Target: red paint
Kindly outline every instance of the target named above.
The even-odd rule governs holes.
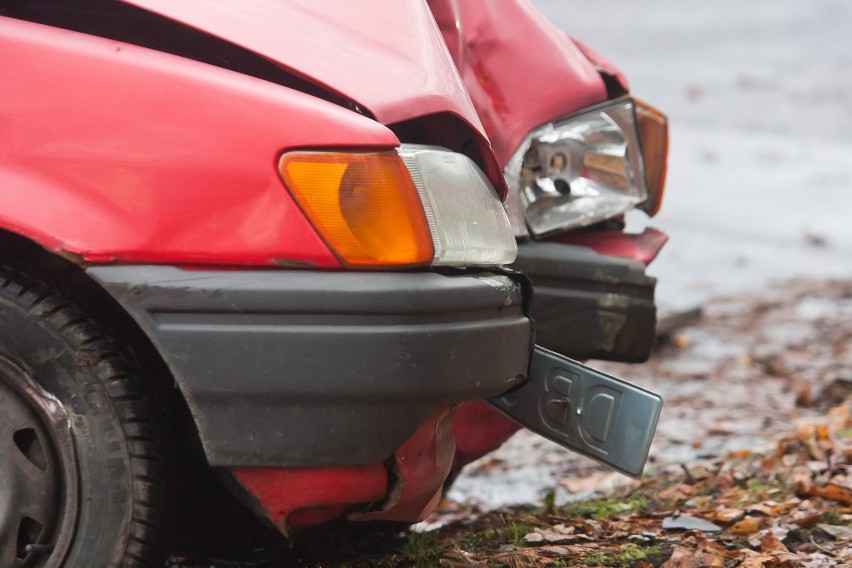
[[[237,10],[232,3],[202,0],[123,0],[128,3],[165,16],[254,52],[366,108],[380,123],[389,125],[432,114],[447,113],[460,117],[468,126],[484,158],[483,169],[499,194],[505,199],[506,185],[480,120],[426,3],[422,0],[360,0],[356,2],[341,2],[337,0],[289,0],[285,2],[242,2]]]
[[[388,501],[382,511],[356,516],[356,520],[371,520],[417,522],[424,519],[437,505],[441,497],[443,486],[452,466],[456,448],[453,430],[453,422],[457,407],[452,407],[434,412],[399,449],[394,456],[394,472],[398,479],[397,484],[391,491]]]
[[[525,135],[534,128],[556,118],[607,100],[607,91],[595,65],[573,41],[551,22],[529,0],[428,0],[443,35],[501,165],[505,166]]]
[[[470,401],[462,404],[454,420],[454,432],[457,448],[452,469],[456,470],[494,450],[521,428],[519,424],[508,418],[485,401]]]
[[[237,481],[256,499],[267,516],[276,526],[285,530],[289,527],[307,524],[314,524],[338,517],[348,508],[355,504],[379,501],[385,496],[387,489],[387,472],[383,463],[359,467],[315,468],[234,468],[232,472]]]
[[[434,412],[394,454],[394,476],[390,480],[384,463],[358,467],[297,468],[234,468],[232,472],[237,481],[256,499],[269,519],[285,532],[291,527],[314,524],[337,518],[361,505],[383,502],[382,510],[364,514],[355,512],[350,516],[355,520],[386,520],[416,522],[420,520],[434,508],[452,464],[456,446],[453,436],[453,422],[456,406]]]
[[[3,70],[3,95],[0,99],[0,127],[4,136],[0,149],[0,227],[28,236],[50,248],[76,253],[91,262],[272,265],[281,260],[330,269],[340,267],[284,188],[275,169],[279,155],[288,148],[327,147],[393,148],[400,142],[392,132],[376,122],[316,98],[240,74],[163,53],[77,33],[0,17],[0,66]]]
[[[618,84],[625,94],[630,90],[628,81],[625,75],[608,59],[595,50],[575,38],[570,38],[573,42],[582,52],[595,66],[600,73],[611,76]]]
[[[628,234],[621,232],[568,232],[547,239],[554,242],[560,242],[588,247],[601,254],[629,258],[647,265],[654,260],[668,239],[667,235],[654,228],[646,228],[641,234]]]

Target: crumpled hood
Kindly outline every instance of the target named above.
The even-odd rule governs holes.
[[[336,0],[242,0],[238,2],[218,0],[123,0],[128,3],[169,18],[252,51],[355,102],[368,110],[383,124],[391,124],[433,113],[448,112],[458,115],[485,136],[482,126],[427,5],[421,0],[362,0],[343,2]]]

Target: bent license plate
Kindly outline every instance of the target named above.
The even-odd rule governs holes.
[[[492,405],[525,427],[565,447],[603,463],[635,479],[642,475],[663,402],[659,395],[617,378],[588,367],[561,355],[536,346],[532,356],[528,381],[522,386],[506,395],[488,400]]]

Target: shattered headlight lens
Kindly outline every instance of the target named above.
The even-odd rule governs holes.
[[[506,178],[510,191],[517,192],[527,225],[535,237],[558,231],[587,226],[620,215],[647,200],[648,194],[639,140],[634,102],[630,99],[619,99],[539,127],[527,135],[505,169]]]

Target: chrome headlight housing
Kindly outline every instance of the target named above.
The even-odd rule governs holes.
[[[625,98],[602,104],[537,128],[526,136],[504,170],[509,189],[517,198],[529,231],[535,236],[587,226],[620,215],[646,201],[648,194],[634,100]]]

